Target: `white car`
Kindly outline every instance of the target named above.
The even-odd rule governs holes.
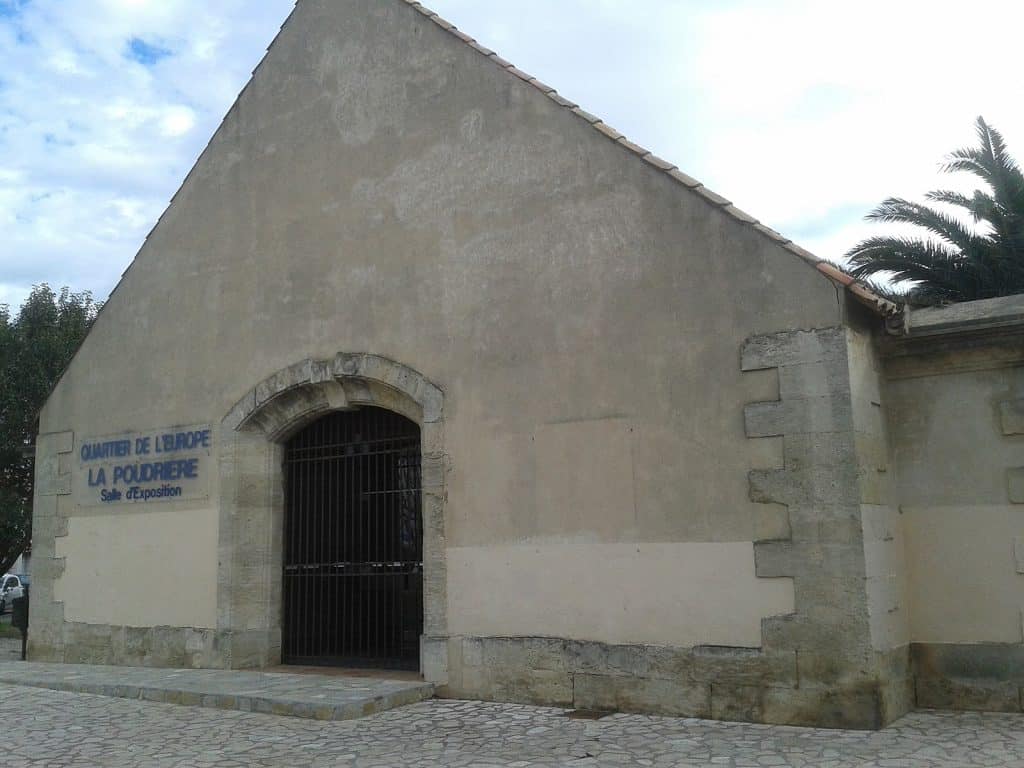
[[[20,579],[17,575],[8,574],[3,577],[2,583],[0,583],[0,614],[4,614],[15,598],[23,597],[25,591]]]

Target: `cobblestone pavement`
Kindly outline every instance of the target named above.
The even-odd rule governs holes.
[[[914,713],[883,732],[827,731],[614,714],[599,720],[570,720],[561,709],[451,701],[427,701],[356,721],[326,722],[231,711],[221,711],[0,685],[0,720],[3,724],[2,765],[6,768],[119,767],[123,766],[213,768],[252,766],[387,768],[402,766],[456,766],[464,768],[527,768],[531,766],[571,766],[578,768],[605,766],[725,766],[736,768],[783,766],[814,768],[1024,768],[1024,715]]]

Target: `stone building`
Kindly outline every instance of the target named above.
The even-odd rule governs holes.
[[[302,0],[112,295],[41,414],[37,458],[31,657],[37,660],[230,668],[316,663],[416,668],[442,695],[785,723],[879,727],[916,705],[1020,708],[1023,500],[1021,302],[904,314],[424,9],[404,0]]]

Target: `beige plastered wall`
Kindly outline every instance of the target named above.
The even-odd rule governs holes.
[[[1024,540],[1024,506],[1010,499],[1010,474],[1013,468],[1024,466],[1024,436],[1004,419],[1005,405],[1024,399],[1024,365],[973,353],[937,355],[914,362],[895,361],[888,385],[893,447],[905,538],[911,640],[920,643],[1021,643],[1024,602],[1024,562],[1021,558],[1021,544]]]
[[[388,0],[303,0],[114,293],[41,415],[41,431],[87,436],[200,423],[217,424],[245,392],[271,374],[304,359],[329,359],[339,351],[381,354],[421,373],[444,390],[449,622],[467,635],[552,633],[583,639],[656,643],[758,645],[760,618],[793,610],[791,580],[754,577],[751,541],[787,535],[786,508],[750,502],[747,471],[780,457],[757,455],[743,428],[743,404],[779,397],[774,373],[741,374],[738,354],[745,338],[792,328],[826,328],[843,322],[834,285],[792,253],[689,190],[400,2]],[[73,495],[56,500],[70,524],[58,538],[55,594],[71,621],[138,625],[172,620],[207,626],[216,560],[209,504],[139,506],[101,518],[81,511]],[[139,582],[123,577],[144,572],[143,551],[159,547],[161,555]],[[194,570],[188,599],[177,592],[184,566]],[[115,574],[88,590],[78,579]]]
[[[703,645],[761,646],[761,618],[794,611],[793,587],[790,579],[756,579],[752,543],[636,543],[544,542],[533,545],[457,548],[449,550],[448,566],[451,579],[450,618],[452,634],[474,636],[548,636],[590,640],[612,644],[646,644],[688,647]]]
[[[217,515],[214,509],[151,511],[76,516],[69,520],[68,535],[58,540],[57,555],[65,559],[66,569],[54,596],[65,604],[65,620],[73,622],[130,626],[166,626],[212,628],[216,627],[216,581]]]

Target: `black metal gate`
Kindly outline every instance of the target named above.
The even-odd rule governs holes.
[[[421,498],[420,489],[420,427],[400,415],[376,407],[329,414],[304,429],[288,442],[285,453],[284,610],[282,655],[284,663],[418,669],[420,636],[423,627]]]

